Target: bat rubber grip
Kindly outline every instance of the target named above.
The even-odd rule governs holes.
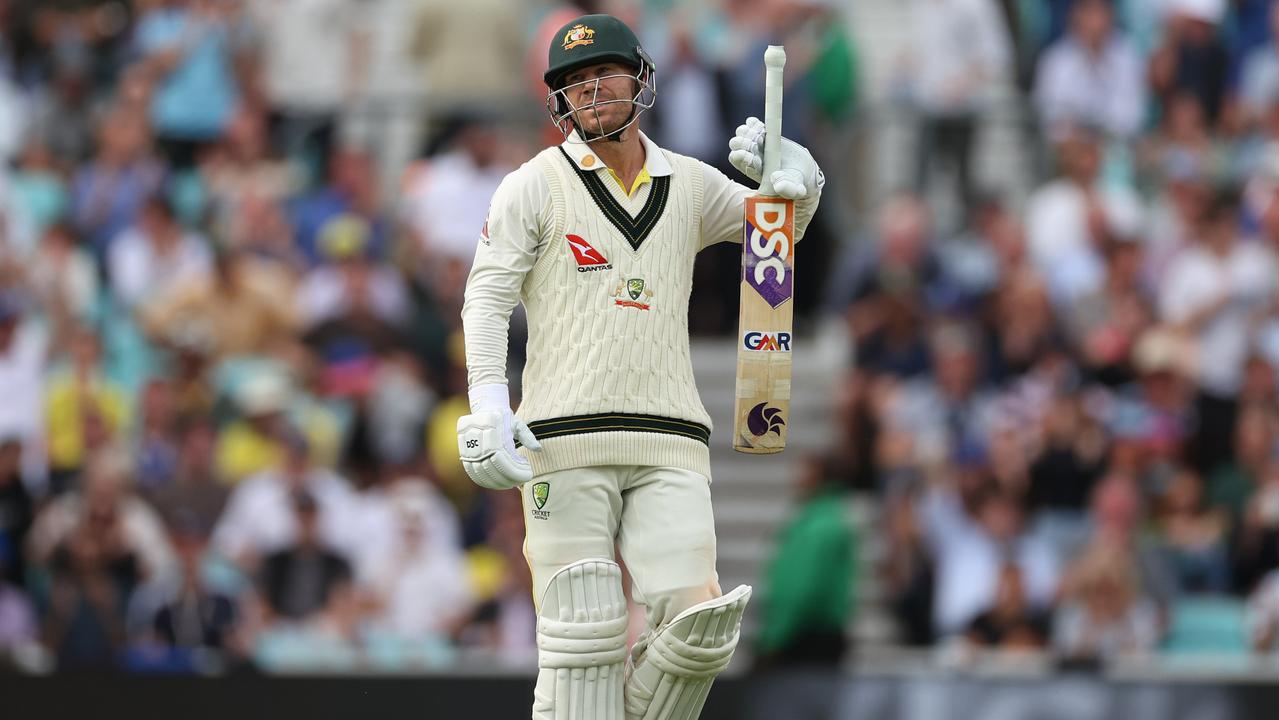
[[[783,93],[783,71],[786,60],[786,55],[783,45],[769,45],[764,54],[766,72],[765,105],[764,120],[766,132],[760,193],[764,195],[773,195],[771,176],[779,168]]]

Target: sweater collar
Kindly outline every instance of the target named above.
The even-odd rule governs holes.
[[[645,152],[645,168],[650,176],[655,178],[672,175],[673,169],[661,149],[642,132],[638,130]],[[561,145],[568,157],[581,169],[587,171],[598,171],[606,167],[599,157],[591,148],[591,144],[565,141]]]

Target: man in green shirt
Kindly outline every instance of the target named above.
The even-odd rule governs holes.
[[[779,534],[777,549],[766,572],[761,626],[757,640],[756,696],[750,717],[795,720],[833,720],[842,683],[841,666],[848,644],[845,632],[853,612],[852,595],[855,578],[855,537],[848,520],[846,499],[827,462],[816,456],[805,457],[796,480],[797,507]]]

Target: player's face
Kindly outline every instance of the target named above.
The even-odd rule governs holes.
[[[582,108],[574,114],[582,129],[591,134],[607,135],[617,130],[630,119],[636,81],[630,68],[616,63],[600,63],[573,72],[565,77],[566,96],[574,108]]]

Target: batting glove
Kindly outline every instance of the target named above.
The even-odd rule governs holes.
[[[788,199],[799,199],[818,194],[824,185],[824,175],[808,150],[797,143],[783,137],[781,143],[779,169],[772,174],[771,181],[776,195]],[[766,132],[764,123],[755,117],[749,117],[745,123],[737,128],[735,136],[729,140],[729,162],[746,176],[756,182],[761,182],[763,163],[763,150]]]
[[[515,442],[517,438],[522,445],[532,451],[541,451],[541,445],[527,425],[511,412],[506,386],[497,384],[475,386],[469,393],[472,413],[459,418],[457,425],[459,453],[464,469],[473,482],[482,487],[497,490],[515,488],[528,482],[534,477],[529,462],[516,451]]]

